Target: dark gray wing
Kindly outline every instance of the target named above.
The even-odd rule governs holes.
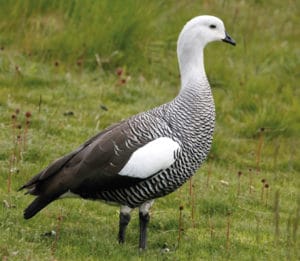
[[[29,189],[38,182],[46,179],[54,175],[60,171],[61,171],[63,167],[67,165],[69,161],[73,159],[76,155],[85,149],[85,148],[105,134],[118,126],[123,124],[123,122],[119,122],[121,123],[115,124],[113,125],[101,132],[91,138],[75,150],[66,155],[63,156],[59,158],[53,162],[43,170],[32,178],[25,184],[20,188],[18,189],[21,190],[25,188]],[[35,193],[30,193],[33,194]]]
[[[154,117],[148,115],[147,121],[142,117],[136,117],[110,127],[92,138],[81,146],[76,150],[52,163],[44,170],[35,176],[20,189],[27,188],[29,194],[38,196],[24,212],[24,218],[30,218],[47,205],[54,200],[58,198],[63,194],[68,191],[78,194],[83,197],[90,198],[98,198],[98,192],[117,189],[131,186],[145,179],[139,178],[119,175],[120,170],[123,168],[135,151],[159,137],[170,134],[170,130],[166,123]],[[160,128],[161,132],[156,131]]]

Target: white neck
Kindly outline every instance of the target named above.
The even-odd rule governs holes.
[[[201,40],[194,38],[193,40],[193,35],[184,33],[180,35],[177,46],[177,52],[179,64],[180,73],[181,77],[181,92],[192,86],[196,85],[205,88],[209,88],[204,66],[204,62],[203,51],[205,44]]]

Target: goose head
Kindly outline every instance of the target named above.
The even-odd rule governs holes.
[[[231,38],[227,32],[226,32],[224,24],[221,19],[213,16],[206,15],[202,15],[194,18],[187,22],[183,28],[179,36],[177,44],[177,51],[181,75],[190,77],[190,72],[196,70],[204,75],[205,75],[204,67],[203,62],[203,50],[206,45],[211,42],[218,41],[223,41],[232,45],[236,45],[235,41]]]
[[[198,16],[192,19],[186,23],[181,32],[179,36],[178,43],[179,48],[184,46],[188,42],[193,44],[197,43],[204,48],[206,44],[215,41],[223,41],[231,44],[236,45],[235,41],[227,34],[224,24],[221,19],[213,16],[205,15],[201,15],[203,16]]]

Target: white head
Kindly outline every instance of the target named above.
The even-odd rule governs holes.
[[[205,74],[204,70],[203,61],[203,49],[207,43],[215,41],[223,41],[235,45],[235,41],[227,34],[223,22],[219,18],[212,16],[206,15],[198,16],[192,19],[186,23],[181,32],[178,39],[177,47],[177,51],[181,73],[188,75],[190,70],[199,69],[203,69],[203,74]]]
[[[224,41],[229,43],[235,46],[235,41],[226,33],[225,28],[223,22],[219,18],[212,16],[206,15],[202,15],[204,16],[199,16],[192,19],[186,23],[181,32],[179,36],[178,43],[179,46],[183,47],[183,45],[187,43],[196,44],[199,43],[203,48],[207,43],[215,41]]]

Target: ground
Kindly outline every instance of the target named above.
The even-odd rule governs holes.
[[[2,203],[0,215],[0,255],[3,260],[267,260],[299,260],[300,181],[299,146],[300,113],[299,96],[299,33],[297,12],[300,4],[296,1],[242,1],[235,3],[224,1],[205,1],[201,4],[188,1],[141,4],[137,1],[128,1],[126,6],[120,1],[85,2],[28,0],[19,2],[7,1],[0,4],[0,48],[0,194]],[[138,252],[138,219],[135,211],[128,229],[127,242],[123,245],[117,244],[118,219],[119,209],[102,203],[72,199],[60,200],[50,205],[31,220],[25,221],[22,216],[23,210],[33,198],[17,191],[18,187],[56,158],[74,149],[90,137],[115,122],[168,101],[175,97],[180,86],[176,58],[176,39],[184,23],[199,13],[216,15],[223,19],[228,33],[238,42],[235,48],[220,42],[211,44],[205,49],[205,65],[215,98],[217,118],[212,150],[207,161],[189,182],[171,195],[157,200],[151,211],[148,251]]]

